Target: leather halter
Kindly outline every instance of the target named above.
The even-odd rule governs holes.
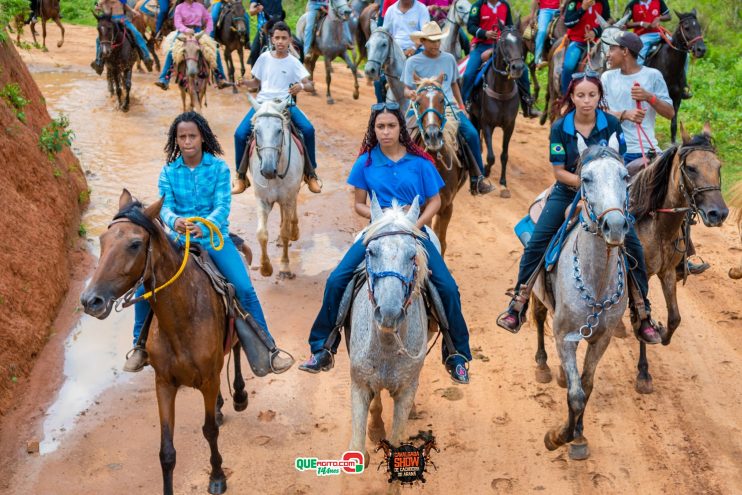
[[[439,118],[440,122],[439,128],[444,129],[447,121],[445,110],[445,107],[448,102],[446,98],[443,90],[440,86],[433,84],[428,84],[421,87],[416,90],[416,94],[420,95],[423,93],[434,91],[443,94],[444,102],[444,110],[442,112],[431,106],[427,108],[421,113],[418,112],[419,106],[417,100],[412,106],[417,119],[417,125],[422,134],[423,131],[423,120],[426,114],[433,113]]]
[[[127,29],[125,23],[118,20],[111,19],[112,31],[111,38],[108,40],[99,39],[99,43],[102,45],[110,45],[111,51],[122,46],[127,36]],[[116,41],[118,33],[122,33],[121,38],[119,42]]]
[[[261,151],[273,149],[277,151],[277,164],[280,164],[283,151],[283,144],[285,140],[286,126],[286,118],[284,115],[277,113],[266,112],[260,115],[256,115],[255,119],[267,117],[281,119],[281,129],[280,146],[262,146],[257,143],[257,136],[255,139],[255,149],[259,159],[262,163]],[[289,142],[288,146],[289,150],[289,158],[285,170],[281,173],[277,173],[277,177],[280,179],[284,179],[288,172],[290,164],[290,155],[292,143],[291,141],[291,137],[289,137]]]
[[[381,278],[392,277],[396,278],[403,282],[405,289],[405,300],[403,303],[403,310],[407,309],[411,303],[418,270],[418,266],[416,257],[413,263],[413,270],[412,275],[408,277],[395,271],[388,271],[374,272],[370,269],[369,264],[370,255],[367,247],[365,255],[365,269],[368,281],[368,290],[369,298],[374,308],[378,307],[374,294],[374,287],[375,281]],[[402,230],[396,230],[378,233],[365,240],[366,245],[373,241],[383,237],[390,236],[403,235],[410,236],[417,240],[418,236],[411,232]]]
[[[496,43],[496,50],[493,56],[494,58],[491,65],[491,70],[497,74],[507,77],[508,81],[512,79],[510,75],[510,67],[513,62],[519,61],[524,62],[523,56],[515,58],[508,58],[503,50],[501,41],[504,35],[511,33],[519,33],[513,28],[507,28],[502,30],[499,38]],[[488,86],[485,81],[483,85],[484,92],[490,97],[499,101],[506,101],[511,99],[517,94],[518,90],[517,84],[514,83],[512,90],[508,93],[498,93]],[[499,59],[500,61],[500,55],[505,63],[505,70],[497,69],[496,64]]]

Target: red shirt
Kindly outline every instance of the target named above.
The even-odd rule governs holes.
[[[640,0],[634,0],[627,6],[627,10],[631,9],[631,19],[637,23],[643,22],[650,24],[657,18],[670,12],[663,0],[650,0],[643,2]],[[636,27],[634,30],[635,34],[640,35],[648,33],[659,32],[660,28],[642,27]]]
[[[570,19],[577,12],[582,10],[582,1],[579,0],[568,3],[567,8],[567,12],[565,15],[565,22],[568,26],[567,33],[568,38],[572,41],[586,43],[585,34],[587,29],[592,30],[599,29],[600,25],[597,19],[598,14],[605,18],[610,16],[609,10],[604,8],[603,0],[596,1],[595,4],[583,12],[577,23],[570,26]],[[607,11],[606,15],[602,14]]]
[[[559,9],[560,7],[560,0],[540,0],[539,3],[539,9]]]
[[[506,25],[508,24],[509,7],[507,3],[498,1],[493,8],[488,1],[483,1],[479,11],[479,28],[485,31],[496,31],[498,40],[500,34],[499,21]],[[482,37],[475,36],[473,40],[473,44],[493,44],[495,40]]]
[[[385,0],[384,3],[382,11],[382,18],[385,16],[388,9],[397,2],[394,0]]]

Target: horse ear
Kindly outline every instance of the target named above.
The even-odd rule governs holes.
[[[678,18],[678,19],[682,19],[682,17],[681,13],[674,9],[673,10]]]
[[[406,215],[407,219],[414,224],[418,220],[420,212],[419,201],[419,197],[420,196],[416,195]]]
[[[516,16],[516,19],[514,24],[517,30],[520,31],[521,27],[521,18],[519,12]]]
[[[581,134],[577,133],[577,143],[578,153],[581,155],[588,147],[585,142],[584,139]]]
[[[623,29],[625,25],[628,21],[631,16],[632,16],[632,12],[629,11],[617,22],[613,25],[616,27]]]
[[[371,221],[372,223],[378,220],[383,214],[382,210],[379,203],[375,192],[372,192],[371,201]]]
[[[596,14],[596,17],[599,24],[601,28],[605,29],[608,25],[608,23],[600,14]]]
[[[443,84],[443,82],[445,78],[445,73],[441,71],[437,77],[435,79],[438,84]]]
[[[506,27],[504,23],[498,18],[498,23],[499,31],[502,32],[505,28]]]
[[[257,101],[252,95],[248,94],[247,95],[248,99],[253,108],[257,111],[259,110],[261,105]]]
[[[146,208],[144,211],[145,216],[147,216],[151,220],[155,220],[159,215],[164,202],[164,196],[161,196],[159,200]]]
[[[416,72],[416,71],[413,70],[413,82],[416,84],[418,84],[421,78],[420,78]]]
[[[124,207],[133,201],[132,195],[131,194],[128,190],[124,188],[121,195],[119,199],[119,210],[123,209]]]
[[[707,136],[707,137],[711,137],[712,133],[710,123],[711,122],[707,121],[704,123],[703,130],[703,134]]]
[[[694,7],[691,12],[691,14],[694,14],[692,15],[697,16],[697,11],[695,7]]]
[[[195,34],[195,38],[198,40],[200,40],[200,38],[206,33],[203,31],[200,32]]]
[[[691,138],[689,134],[681,121],[680,123],[680,127],[682,143],[686,144],[690,142]]]
[[[608,146],[617,152],[619,152],[619,141],[616,133],[614,132],[610,137],[608,142]]]
[[[186,40],[186,36],[183,34],[178,34],[177,37],[177,39],[183,42]]]

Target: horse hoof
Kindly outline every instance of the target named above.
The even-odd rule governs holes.
[[[248,405],[248,396],[246,395],[244,401],[237,401],[235,398],[233,401],[233,407],[236,412],[240,412],[245,411]]]
[[[353,94],[353,98],[354,100],[358,100],[359,98],[359,94],[358,92],[354,92]]]
[[[653,386],[652,379],[645,379],[637,378],[635,385],[635,389],[637,393],[642,394],[649,394],[653,393]]]
[[[296,276],[295,274],[289,271],[280,271],[278,277],[281,280],[291,280],[295,278]]]
[[[504,186],[503,187],[500,192],[500,197],[503,198],[509,198],[512,196],[508,188]]]
[[[327,104],[329,105],[333,105],[335,102],[333,98],[327,98]]]
[[[57,47],[60,48],[62,47],[63,43],[63,41],[60,41],[57,43]]]
[[[383,424],[378,428],[369,427],[368,432],[368,436],[371,441],[376,444],[386,437],[386,432]]]
[[[227,485],[226,478],[222,478],[224,479],[210,480],[208,489],[208,493],[215,495],[220,495],[225,493],[227,489]]]
[[[262,276],[267,277],[271,276],[273,272],[273,267],[269,264],[263,264],[265,265],[261,265],[260,272]]]
[[[236,87],[233,87],[232,90],[233,94],[238,94],[239,91],[238,91]]]
[[[217,426],[220,427],[223,425],[224,421],[224,416],[222,412],[221,411],[217,411],[215,418]]]
[[[535,378],[538,383],[546,384],[552,382],[552,374],[550,368],[546,364],[543,369],[540,367],[535,370]]]
[[[567,388],[566,378],[563,370],[560,366],[560,368],[557,374],[557,381],[558,385],[562,388]]]
[[[628,333],[625,323],[621,321],[614,330],[613,335],[613,337],[622,339],[627,338],[629,334]]]
[[[545,435],[544,440],[545,447],[550,451],[554,451],[560,447],[560,445],[552,441],[550,435],[551,432],[547,432]]]
[[[573,460],[583,460],[587,459],[590,455],[590,453],[587,441],[584,441],[584,443],[573,443],[569,445],[569,458]]]

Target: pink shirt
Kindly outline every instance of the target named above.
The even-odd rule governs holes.
[[[434,5],[441,7],[446,7],[452,4],[452,0],[420,0],[426,7]],[[435,21],[441,21],[447,17],[447,13],[437,10],[431,13],[431,19]]]
[[[211,17],[204,5],[196,1],[190,4],[186,2],[179,4],[176,8],[174,14],[174,22],[176,30],[180,32],[185,32],[189,26],[201,26],[206,33],[210,35],[213,30],[213,22]]]

